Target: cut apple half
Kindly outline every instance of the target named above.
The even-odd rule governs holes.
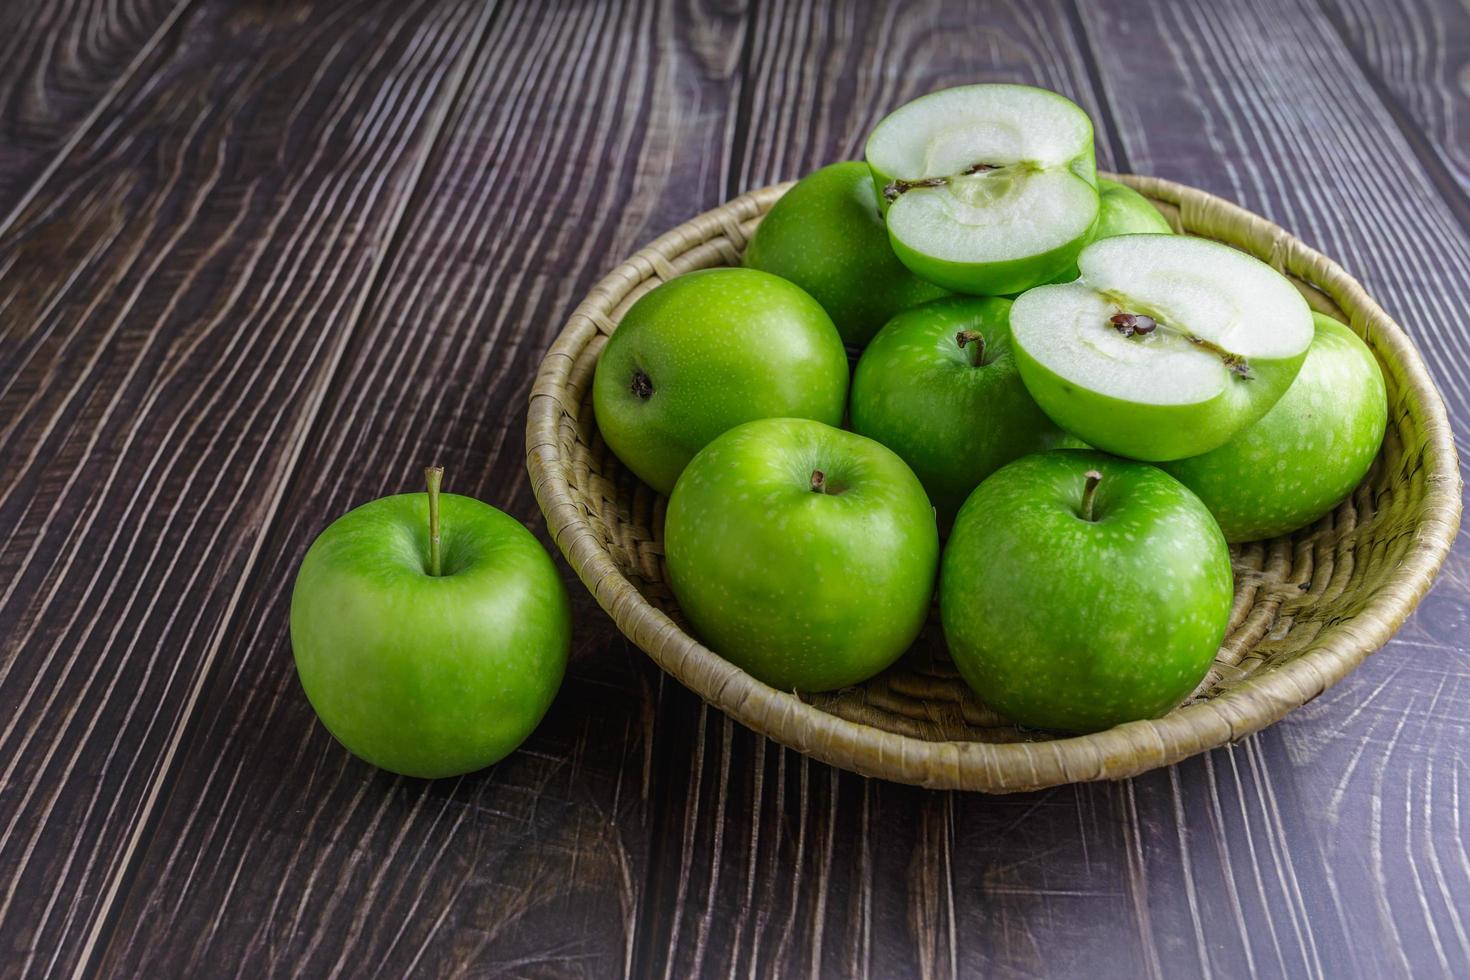
[[[899,259],[919,276],[957,291],[987,295],[1013,293],[1048,280],[1071,266],[1091,233],[1099,214],[1091,120],[1078,106],[1056,93],[1023,85],[979,84],[944,90],[916,99],[887,116],[870,135],[865,154],[885,209],[889,238]]]
[[[1023,382],[1041,408],[1060,426],[1095,447],[1139,460],[1166,461],[1211,451],[1266,413],[1294,380],[1313,338],[1312,317],[1304,298],[1288,280],[1265,263],[1225,245],[1198,238],[1142,234],[1110,238],[1088,245],[1078,257],[1079,280],[1031,289],[1014,301],[1010,322]]]

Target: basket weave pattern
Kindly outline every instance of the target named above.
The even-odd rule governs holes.
[[[1191,699],[1162,719],[1132,723],[1089,736],[1061,737],[1015,727],[978,700],[963,683],[945,652],[936,617],[899,664],[863,685],[830,694],[801,697],[767,687],[700,644],[688,633],[667,585],[662,544],[665,501],[620,465],[597,433],[591,405],[591,381],[602,347],[627,308],[655,285],[688,271],[735,263],[762,216],[790,184],[754,191],[667,232],[605,277],[579,305],[542,362],[532,393],[528,422],[528,464],[535,492],[553,536],[572,567],[624,633],[664,669],[711,703],[758,732],[825,762],[862,773],[925,786],[1007,792],[1135,774],[1246,736],[1320,694],[1386,641],[1427,591],[1454,538],[1460,519],[1460,479],[1449,424],[1439,395],[1407,336],[1341,267],[1265,220],[1209,194],[1155,178],[1120,176],[1156,204],[1178,231],[1222,241],[1257,256],[1293,279],[1314,308],[1348,322],[1378,356],[1388,389],[1389,419],[1383,448],[1363,484],[1333,514],[1295,535],[1233,548],[1235,595],[1229,630],[1212,670]]]

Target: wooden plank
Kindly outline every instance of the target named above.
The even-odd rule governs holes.
[[[193,0],[41,0],[0,5],[0,216],[9,215],[77,139],[107,111],[132,78],[153,72],[168,56],[166,41]]]
[[[508,4],[498,15],[441,139],[403,235],[309,441],[202,705],[155,834],[134,875],[101,969],[121,975],[186,975],[224,961],[241,974],[607,976],[631,971],[649,848],[650,731],[660,674],[619,636],[568,572],[578,624],[572,663],[559,699],[522,750],[482,774],[432,783],[395,779],[350,758],[315,721],[293,673],[286,624],[293,570],[312,537],[336,514],[379,494],[418,486],[420,467],[432,459],[446,465],[448,488],[480,497],[539,527],[540,520],[524,470],[524,407],[538,358],[586,288],[639,243],[723,198],[744,15],[739,6],[694,14],[680,4]]]
[[[55,975],[81,966],[179,742],[178,737],[289,472],[432,138],[435,114],[457,62],[475,44],[478,4],[323,2],[282,6],[215,3],[190,20],[165,63],[129,82],[113,101],[106,126],[87,131],[0,241],[0,619],[0,760],[0,972]]]
[[[1470,49],[1470,12],[1463,4],[1417,0],[1403,0],[1388,7],[1367,0],[1322,0],[1323,11],[1387,109],[1406,140],[1465,224],[1465,201],[1470,195],[1470,71],[1463,54]]]
[[[1141,168],[1177,179],[1209,182],[1210,187],[1274,218],[1339,261],[1361,279],[1418,342],[1461,429],[1470,412],[1465,381],[1466,341],[1463,320],[1470,294],[1470,240],[1456,213],[1453,193],[1426,168],[1383,96],[1383,80],[1366,77],[1329,17],[1311,3],[1197,3],[1084,10],[1098,47],[1150,53],[1122,65],[1103,62],[1108,89],[1120,105],[1153,98],[1151,111],[1174,121],[1172,126],[1127,129],[1128,150]],[[1300,883],[1312,924],[1332,923],[1345,941],[1316,944],[1329,976],[1463,975],[1470,971],[1470,876],[1458,778],[1469,759],[1465,705],[1470,698],[1470,664],[1463,655],[1469,577],[1462,549],[1452,555],[1435,591],[1390,645],[1341,684],[1277,728],[1287,762],[1250,775],[1268,803],[1267,777],[1278,793],[1287,785],[1306,818],[1264,837],[1272,852],[1306,855],[1321,866],[1321,880]],[[1398,7],[1379,12],[1386,21],[1405,15]],[[1212,174],[1209,160],[1227,162]]]
[[[1456,565],[1392,650],[1290,720],[1246,742],[1127,783],[1068,787],[1012,798],[929,793],[841,774],[773,746],[687,699],[666,698],[655,731],[669,801],[656,838],[667,842],[648,894],[647,975],[758,974],[1116,977],[1196,975],[1383,976],[1465,971],[1458,948],[1467,889],[1458,781],[1464,694],[1453,631],[1465,622],[1465,574]],[[1422,339],[1442,379],[1458,382],[1464,359],[1453,311],[1463,309],[1462,237],[1449,210],[1320,14],[1307,5],[1199,4],[907,5],[887,12],[843,6],[763,4],[752,59],[749,151],[736,169],[749,187],[859,153],[864,132],[891,106],[928,88],[987,78],[1034,81],[1069,91],[1095,114],[1103,161],[1204,186],[1271,214],[1349,263]],[[1401,176],[1407,196],[1373,179],[1387,170]]]

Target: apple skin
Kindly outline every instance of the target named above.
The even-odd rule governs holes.
[[[1099,176],[1097,184],[1100,202],[1099,219],[1092,236],[1091,241],[1129,234],[1173,234],[1173,229],[1169,223],[1147,198],[1126,185]],[[1064,272],[1051,282],[1071,282],[1078,278],[1079,271],[1075,262]]]
[[[1076,260],[1082,249],[1097,237],[1093,230],[1076,239],[1047,251],[1015,259],[981,263],[959,262],[938,258],[912,249],[896,238],[889,238],[894,253],[902,263],[922,278],[956,292],[974,295],[1001,296],[1017,294],[1036,285],[1052,281],[1062,271],[1076,266]]]
[[[961,262],[942,259],[914,250],[890,234],[890,244],[900,261],[921,278],[956,292],[974,295],[999,296],[1016,294],[1038,284],[1046,283],[1076,263],[1077,254],[1094,238],[1097,218],[1085,233],[1050,250],[1008,260],[984,262]],[[1098,186],[1093,135],[1089,119],[1085,144],[1075,156],[1061,164],[1077,178],[1096,190]],[[871,134],[865,152],[880,210],[886,216],[892,206],[883,196],[884,188],[898,176],[918,176],[889,173],[875,161]],[[1069,105],[1070,101],[1058,93],[1040,90],[1044,94]],[[945,95],[941,91],[920,97],[917,101]],[[1005,86],[1030,90],[1030,86]]]
[[[891,448],[915,471],[938,512],[942,526],[948,526],[966,497],[985,477],[1004,464],[1029,453],[1057,447],[1069,438],[1041,411],[1024,387],[1012,351],[1008,318],[1011,302],[1001,298],[955,297],[935,300],[896,315],[874,338],[858,363],[851,386],[850,413],[852,429]],[[960,347],[955,336],[964,330],[982,335],[985,364],[973,364],[974,346]]]
[[[1314,312],[1315,337],[1296,380],[1265,416],[1222,446],[1208,453],[1164,464],[1164,468],[1196,493],[1211,511],[1229,542],[1270,538],[1302,528],[1329,513],[1360,483],[1378,453],[1386,427],[1387,409],[1386,391],[1381,369],[1367,345],[1343,323]]]
[[[1100,216],[1094,240],[1128,234],[1170,234],[1174,231],[1169,223],[1147,198],[1127,185],[1104,178],[1099,178]]]
[[[1208,671],[1227,627],[1233,593],[1229,548],[1209,512],[1188,489],[1158,468],[1089,451],[1058,450],[1025,457],[999,470],[976,489],[960,511],[943,555],[939,603],[946,641],[960,674],[986,703],[1023,726],[1084,733],[1163,714],[1189,695]],[[1100,472],[1091,522],[1080,517],[1087,470]]]
[[[649,486],[668,495],[684,466],[710,440],[737,424],[764,417],[802,417],[837,425],[843,420],[849,379],[847,355],[834,324],[816,300],[795,285],[779,277],[755,269],[721,268],[688,273],[657,287],[634,303],[610,338],[597,364],[593,387],[595,419],[606,442],[621,461]],[[640,373],[653,389],[646,398],[633,388]]]
[[[323,531],[309,548],[296,577],[290,612],[291,641],[300,682],[323,724],[351,753],[380,768],[412,777],[439,778],[475,771],[502,759],[520,745],[542,719],[561,683],[570,646],[571,616],[569,600],[553,563],[535,537],[513,518],[478,500],[453,494],[439,495],[443,565],[439,577],[428,574],[428,494],[412,493],[376,499],[343,515]]]
[[[1190,405],[1153,405],[1130,402],[1081,388],[1049,370],[1017,345],[1013,347],[1027,390],[1053,421],[1089,445],[1126,457],[1151,462],[1169,461],[1207,452],[1220,446],[1264,414],[1276,400],[1268,395],[1255,403],[1236,395],[1236,386],[1230,385],[1215,399]],[[1269,393],[1285,393],[1303,360],[1296,358],[1275,362],[1253,362],[1254,383]]]
[[[744,424],[715,439],[695,457],[678,481],[666,511],[665,550],[670,583],[683,613],[708,647],[765,683],[782,690],[824,691],[856,684],[887,668],[911,645],[923,625],[931,606],[940,545],[933,511],[919,481],[897,455],[870,439],[807,419],[767,419]],[[829,493],[812,490],[813,470],[822,470]]]
[[[901,310],[947,294],[944,289],[918,277],[899,261],[891,248],[868,166],[859,160],[825,166],[802,179],[775,203],[760,223],[743,256],[743,265],[777,275],[803,288],[825,308],[846,343],[861,349],[887,320]]]

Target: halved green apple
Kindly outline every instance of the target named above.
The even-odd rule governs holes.
[[[1100,214],[1091,120],[1076,104],[1053,92],[1023,85],[980,84],[942,90],[916,99],[887,116],[870,135],[865,151],[885,212],[890,240],[898,258],[921,278],[961,292],[990,295],[1013,293],[1047,281],[1069,267],[1088,239]]]
[[[1022,294],[1013,304],[1010,323],[1022,380],[1038,404],[1058,425],[1095,447],[1139,460],[1166,461],[1209,452],[1264,415],[1293,382],[1313,339],[1310,307],[1291,283],[1267,264],[1227,246],[1195,237],[1127,234],[1092,243],[1078,256],[1080,279],[1071,283],[1041,286]]]

